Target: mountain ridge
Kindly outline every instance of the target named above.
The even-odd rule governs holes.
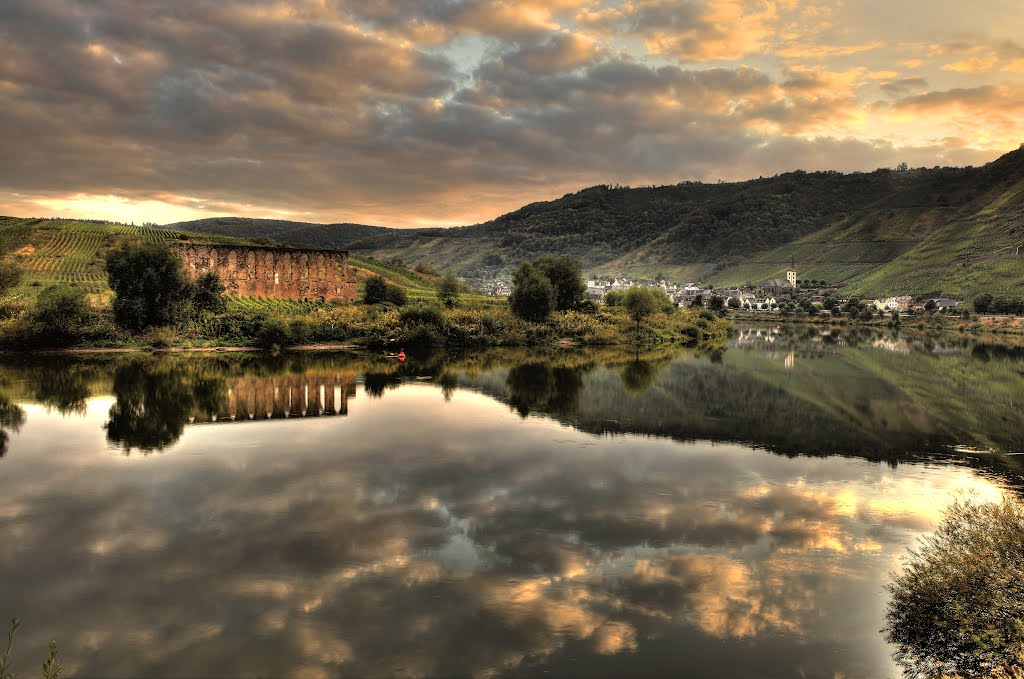
[[[690,182],[654,187],[593,186],[549,201],[534,202],[481,224],[445,228],[401,229],[353,224],[321,224],[229,217],[171,224],[171,228],[350,250],[380,258],[427,263],[472,278],[506,273],[519,263],[543,254],[568,254],[580,259],[589,273],[735,285],[776,277],[794,259],[802,276],[842,284],[857,293],[968,294],[982,290],[1000,292],[1024,283],[1024,259],[1018,258],[1015,245],[1024,245],[1024,146],[980,167],[889,170],[855,173],[797,171],[740,182],[710,184]]]

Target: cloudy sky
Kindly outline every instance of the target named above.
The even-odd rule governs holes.
[[[871,170],[905,161],[914,166],[981,164],[1019,146],[1024,139],[1024,21],[1020,0],[755,0],[248,0],[2,0],[0,9],[0,214],[31,216],[61,215],[161,222],[228,214],[327,222],[355,222],[407,227],[481,222],[528,203],[600,183],[641,184],[744,179],[796,169]]]

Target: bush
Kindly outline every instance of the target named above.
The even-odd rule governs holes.
[[[405,326],[414,325],[424,325],[431,326],[435,328],[443,328],[445,324],[444,314],[437,307],[421,304],[402,309],[399,318],[400,323]]]
[[[194,285],[192,297],[193,307],[198,311],[207,311],[213,313],[223,313],[226,309],[226,302],[223,296],[226,289],[216,272],[208,272],[197,279]]]
[[[455,307],[458,303],[461,291],[461,286],[458,280],[453,276],[449,274],[442,279],[439,285],[437,294],[441,303],[448,307]]]
[[[30,313],[31,334],[35,342],[43,346],[70,346],[82,340],[87,334],[88,329],[95,322],[95,317],[88,303],[84,290],[64,284],[47,286],[39,293],[34,307]]]
[[[278,350],[289,345],[291,341],[291,336],[288,327],[282,319],[278,318],[267,318],[261,320],[256,331],[255,338],[258,346],[267,350]]]
[[[365,304],[378,304],[387,301],[387,295],[388,283],[383,277],[376,275],[367,279],[364,285],[364,298],[363,300]]]
[[[418,325],[402,334],[402,346],[413,354],[424,355],[438,350],[444,348],[444,339],[435,328],[428,325]]]
[[[404,306],[407,302],[407,295],[404,289],[392,284],[388,284],[386,291],[386,300],[398,307]]]
[[[145,336],[146,343],[155,348],[167,348],[173,345],[176,337],[173,329],[168,327],[152,328]]]
[[[924,539],[906,560],[903,572],[894,576],[888,588],[891,598],[886,614],[886,639],[897,646],[895,657],[911,676],[946,676],[985,677],[1010,674],[1024,669],[1024,581],[1019,572],[1024,559],[1024,504],[1008,496],[1000,503],[955,502],[934,534]]]
[[[303,318],[298,318],[290,321],[288,328],[290,342],[294,344],[305,344],[309,342],[311,338],[311,328],[309,323]]]

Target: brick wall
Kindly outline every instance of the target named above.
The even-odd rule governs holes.
[[[173,245],[189,273],[194,278],[209,271],[217,272],[229,295],[244,297],[261,296],[271,298],[323,300],[354,300],[356,296],[356,279],[348,264],[348,252],[341,251],[263,247],[247,247],[197,244],[185,242]]]

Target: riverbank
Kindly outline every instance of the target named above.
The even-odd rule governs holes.
[[[27,312],[0,322],[0,348],[9,352],[56,350],[83,352],[127,352],[131,351],[210,352],[293,349],[302,350],[363,348],[426,353],[433,351],[496,347],[724,345],[733,334],[730,322],[706,310],[662,310],[647,317],[638,325],[622,308],[602,307],[553,313],[541,321],[529,321],[515,316],[504,303],[449,307],[422,303],[399,307],[389,304],[371,305],[354,303],[318,304],[297,312],[265,313],[232,309],[222,313],[198,312],[177,325],[156,328],[133,334],[117,326],[107,310],[92,310],[87,321],[79,324],[79,331],[57,339],[33,323]]]

